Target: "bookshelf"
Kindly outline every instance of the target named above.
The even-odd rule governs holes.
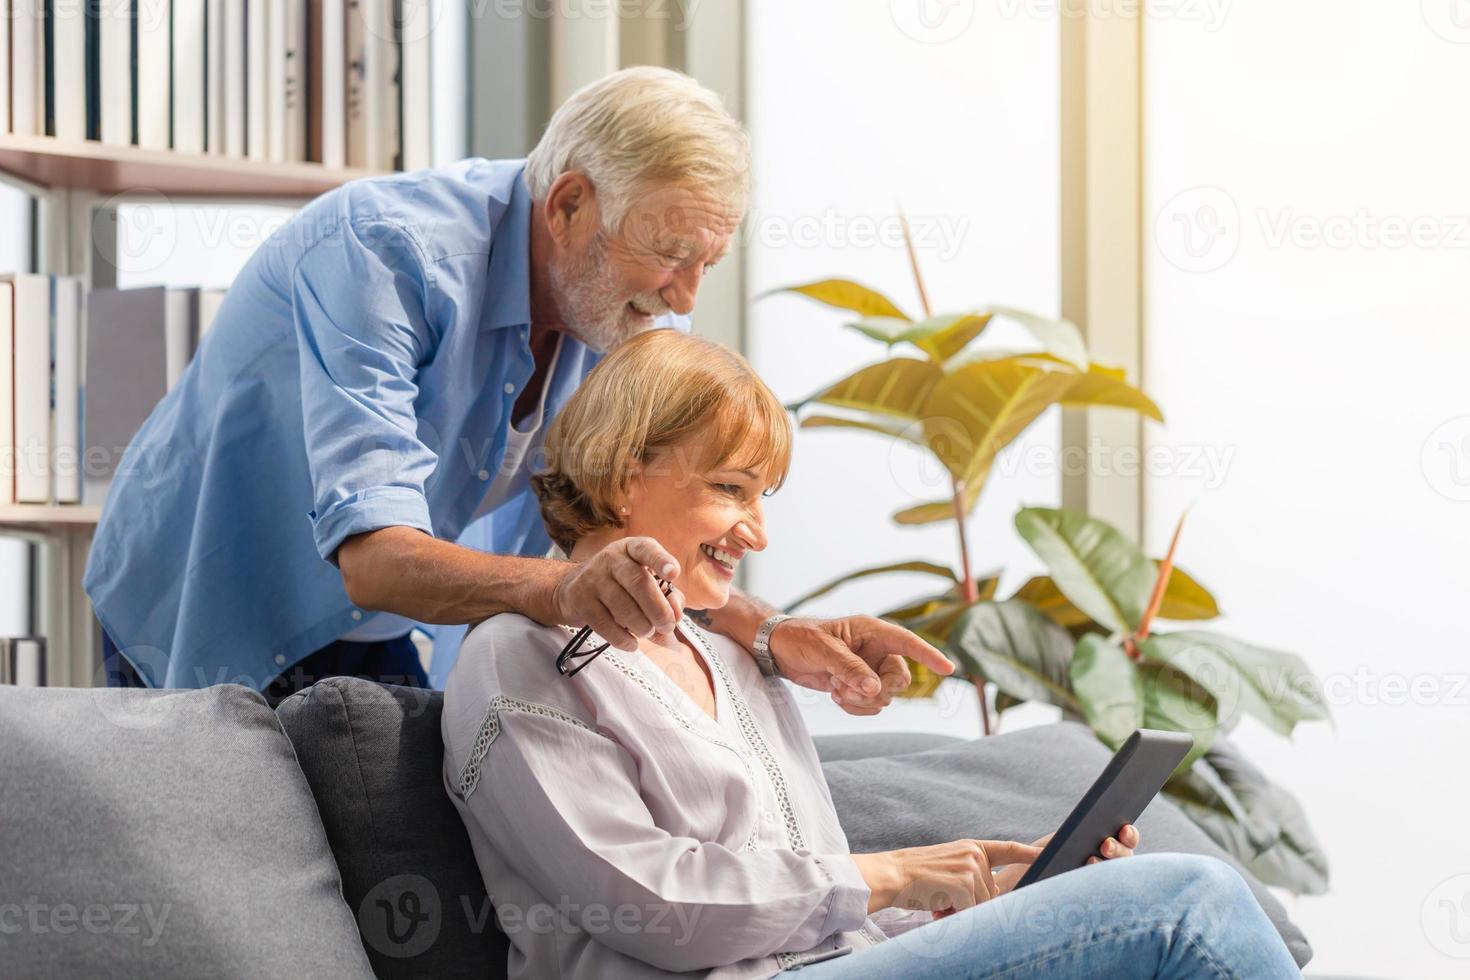
[[[193,204],[271,201],[299,205],[346,182],[382,172],[350,168],[330,168],[318,163],[279,163],[33,136],[0,134],[0,180],[24,191],[37,199],[34,272],[80,276],[89,287],[112,286],[116,270],[109,264],[110,244],[94,241],[92,229],[116,227],[98,217],[130,200],[176,200]],[[36,544],[40,563],[34,579],[37,631],[46,638],[47,683],[60,686],[92,686],[102,683],[100,629],[81,584],[100,507],[75,505],[0,504],[0,534]]]
[[[265,197],[310,198],[353,179],[381,173],[363,169],[333,169],[317,163],[268,163],[246,159],[105,145],[94,141],[68,141],[46,136],[24,136],[0,134],[0,172],[34,187],[82,190],[110,196],[143,190],[172,197],[209,198],[222,195],[234,198]]]

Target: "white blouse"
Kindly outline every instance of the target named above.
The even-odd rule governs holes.
[[[887,938],[866,913],[870,892],[851,857],[810,737],[781,679],[764,677],[751,657],[733,641],[683,620],[679,628],[710,666],[716,703],[714,719],[641,651],[626,653],[610,648],[570,679],[557,673],[555,659],[574,631],[507,612],[482,622],[467,635],[447,686],[442,722],[446,786],[465,823],[487,888],[511,945],[509,977],[622,978],[684,971],[717,978],[767,978],[786,968],[868,947]],[[895,932],[920,924],[899,913]]]

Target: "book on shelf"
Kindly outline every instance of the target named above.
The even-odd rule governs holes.
[[[172,149],[179,152],[198,154],[205,152],[205,122],[206,72],[205,65],[205,0],[172,0],[171,57],[170,87],[172,95]]]
[[[170,82],[171,68],[170,40],[172,28],[171,4],[142,2],[138,4],[134,27],[134,51],[136,82],[137,144],[145,149],[166,150],[171,146]]]
[[[10,500],[16,503],[50,503],[52,333],[50,280],[44,275],[16,273],[0,276],[10,287],[12,340],[11,388],[13,404],[10,447],[12,476]]]
[[[226,293],[226,289],[200,289],[199,294],[198,317],[198,339],[201,340],[212,324],[223,302]]]
[[[0,684],[31,687],[45,686],[47,682],[46,661],[46,640],[41,637],[0,637]]]
[[[225,107],[224,84],[224,57],[225,47],[224,0],[207,0],[205,15],[205,69],[204,92],[205,148],[210,155],[224,155],[224,117]]]
[[[133,71],[132,35],[134,12],[132,0],[92,0],[97,6],[98,61],[96,75],[99,88],[99,137],[104,144],[126,147],[134,142],[133,99]]]
[[[246,54],[246,0],[223,0],[221,33],[223,48],[222,62],[223,76],[223,153],[228,157],[243,158],[246,154]]]
[[[305,0],[278,0],[269,11],[268,88],[268,114],[269,130],[268,157],[271,162],[298,162],[306,159],[305,50],[307,28]]]
[[[100,141],[107,145],[227,156],[264,162],[319,162],[327,166],[390,170],[431,167],[434,159],[435,53],[451,42],[434,33],[448,0],[0,0],[0,133],[53,136],[66,142]]]
[[[9,5],[10,36],[9,65],[11,103],[11,131],[19,135],[44,135],[44,87],[44,61],[43,0],[5,0]]]
[[[246,125],[245,156],[249,159],[264,162],[268,159],[269,127],[268,81],[269,73],[269,6],[262,0],[245,0],[246,31],[245,36],[245,91]]]
[[[88,296],[83,399],[83,436],[87,454],[83,475],[82,504],[100,507],[127,446],[168,388],[167,290],[160,286],[129,289],[93,289]]]
[[[82,284],[80,278],[29,274],[11,274],[0,276],[0,411],[0,503],[78,503],[80,498],[80,364]]]
[[[52,470],[54,477],[54,499],[57,504],[80,504],[81,486],[80,349],[83,335],[82,306],[83,285],[80,277],[52,276],[50,282],[53,331],[53,356],[51,394],[53,427]]]

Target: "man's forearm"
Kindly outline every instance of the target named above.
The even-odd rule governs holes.
[[[474,624],[500,612],[516,611],[546,625],[555,625],[555,589],[566,574],[569,562],[523,556],[491,554],[443,541],[410,527],[390,527],[348,538],[338,550],[338,561],[348,593],[354,604],[370,610],[392,612],[424,623]]]
[[[779,610],[761,600],[732,587],[728,601],[722,608],[703,610],[687,610],[688,615],[712,631],[726,636],[739,643],[748,651],[752,650],[756,633],[761,623]]]

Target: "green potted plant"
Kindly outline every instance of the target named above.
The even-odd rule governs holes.
[[[1249,764],[1224,736],[1247,714],[1287,737],[1299,721],[1331,719],[1315,678],[1298,657],[1204,630],[1154,631],[1155,620],[1202,621],[1219,616],[1218,604],[1204,585],[1172,564],[1179,529],[1165,558],[1155,562],[1116,529],[1083,513],[1028,507],[1016,514],[1015,527],[1048,568],[1005,599],[996,599],[1000,573],[974,576],[965,527],[997,456],[1051,405],[1116,407],[1163,421],[1159,408],[1120,371],[1091,361],[1079,330],[1072,323],[1000,306],[933,315],[911,245],[909,255],[925,313],[915,321],[882,293],[846,279],[829,279],[781,289],[848,313],[847,326],[887,346],[889,355],[789,406],[801,428],[849,428],[905,440],[933,454],[950,478],[951,496],[906,507],[892,516],[901,525],[954,521],[960,570],[924,558],[871,566],[838,577],[795,600],[788,612],[855,579],[902,572],[927,574],[943,580],[939,589],[880,615],[908,627],[947,653],[979,695],[984,734],[991,730],[988,690],[993,688],[997,713],[1029,700],[1056,705],[1065,717],[1088,724],[1102,742],[1114,748],[1136,727],[1163,728],[1191,733],[1195,746],[1164,790],[1218,843],[1264,881],[1304,894],[1326,889],[1327,863],[1298,803]],[[997,350],[977,342],[996,317],[1023,325],[1035,341],[1034,350]],[[910,698],[931,695],[941,679],[915,664]]]

